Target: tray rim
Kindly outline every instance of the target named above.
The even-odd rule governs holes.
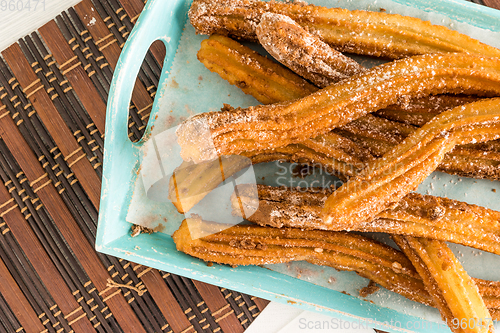
[[[175,19],[172,13],[179,10],[184,11],[183,23],[187,20],[187,9],[192,0],[149,0],[146,5],[122,51],[114,75],[109,94],[106,116],[105,147],[102,188],[101,193],[101,205],[95,246],[97,251],[169,272],[267,299],[299,307],[306,310],[321,312],[342,320],[358,320],[378,329],[394,332],[450,332],[446,326],[435,324],[438,328],[430,330],[426,327],[410,330],[391,325],[392,321],[406,321],[423,322],[421,318],[401,313],[391,309],[372,304],[356,297],[346,295],[336,291],[259,267],[240,267],[236,269],[216,264],[209,268],[202,261],[177,251],[170,237],[163,234],[141,235],[132,239],[129,234],[130,223],[125,221],[126,203],[130,196],[127,192],[129,184],[123,184],[123,179],[132,180],[137,162],[133,160],[144,140],[132,144],[127,136],[126,115],[120,113],[129,103],[132,90],[126,81],[134,82],[145,54],[155,40],[163,40],[167,49],[167,54],[163,65],[163,69],[171,67],[184,24],[174,28],[160,13],[171,11],[170,17]],[[479,17],[479,27],[492,29],[500,19],[500,11],[463,0],[442,0],[437,3],[426,0],[392,0],[393,2],[427,11],[436,12],[457,20],[470,23]],[[158,110],[157,102],[163,94],[168,73],[162,70],[158,91],[154,102],[144,138],[149,134]],[[147,30],[151,24],[161,18],[165,21],[157,31]],[[326,300],[322,295],[327,290],[333,296]],[[370,315],[377,314],[377,321],[371,321]],[[266,277],[265,286],[259,281],[262,277]],[[286,290],[286,286],[293,286],[296,290]],[[119,163],[115,155],[119,155]]]

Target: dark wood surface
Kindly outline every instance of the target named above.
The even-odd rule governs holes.
[[[114,69],[123,46],[144,5],[142,0],[85,0],[2,52],[0,66],[0,282],[0,332],[172,332],[179,333],[202,332],[243,332],[265,307],[269,301],[167,273],[98,253],[94,249],[101,183],[106,101]],[[157,88],[165,51],[163,44],[158,42],[152,45],[138,76],[130,106],[129,135],[133,141],[140,138],[147,122]],[[491,7],[500,8],[500,0],[476,0]]]

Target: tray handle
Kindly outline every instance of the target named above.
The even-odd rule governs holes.
[[[108,101],[106,119],[106,138],[116,142],[129,141],[128,134],[128,121],[129,107],[135,82],[145,56],[153,42],[160,40],[164,42],[166,49],[166,56],[162,68],[170,68],[176,49],[177,42],[180,38],[184,24],[189,1],[181,1],[149,0],[145,6],[132,31],[120,55],[112,80]],[[160,81],[160,86],[165,82],[167,74],[163,69]],[[156,98],[152,110],[155,110]],[[141,140],[134,145],[142,144]]]

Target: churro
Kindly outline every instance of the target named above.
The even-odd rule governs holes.
[[[345,180],[357,174],[367,162],[386,153],[417,129],[412,123],[423,124],[422,119],[428,120],[443,111],[464,103],[478,100],[472,97],[439,95],[426,99],[413,99],[380,111],[404,121],[409,124],[401,123],[367,115],[321,136],[306,140],[300,143],[274,149],[248,151],[241,154],[250,158],[253,164],[280,160],[295,163],[300,163],[323,168],[329,173]],[[206,66],[264,103],[277,102],[306,96],[317,89],[295,74],[235,41],[223,36],[214,35],[202,42],[198,57]],[[220,162],[216,160],[193,165],[185,162],[175,171],[176,179],[170,179],[169,198],[181,213],[187,212],[212,189],[220,185]],[[487,147],[481,147],[477,144],[459,147],[446,155],[438,168],[441,171],[470,177],[500,179],[500,146],[496,147],[494,142],[489,142]],[[227,167],[224,173],[228,178],[239,170],[240,160],[236,159],[224,158],[224,163]]]
[[[217,35],[213,35],[209,38],[202,41],[200,49],[197,54],[198,60],[204,64],[210,71],[218,73],[221,77],[230,83],[238,87],[244,92],[253,96],[261,103],[266,104],[296,99],[306,96],[318,90],[316,87],[304,80],[296,74],[261,55],[249,48],[227,37]]]
[[[326,224],[338,224],[349,230],[359,223],[373,219],[376,215],[401,199],[408,193],[416,189],[425,178],[436,169],[446,153],[450,151],[457,145],[462,145],[470,143],[483,142],[500,138],[500,98],[493,98],[467,104],[442,113],[431,120],[382,157],[371,162],[355,177],[351,179],[331,195],[325,203],[322,213],[323,218]]]
[[[323,88],[345,78],[365,71],[365,69],[355,61],[339,52],[334,50],[316,36],[308,32],[290,18],[284,15],[271,13],[264,13],[261,17],[260,23],[256,28],[256,34],[260,43],[275,59],[301,76],[309,80],[319,87]]]
[[[433,299],[436,306],[452,331],[457,333],[482,332],[494,332],[492,319],[475,283],[467,273],[447,245],[442,241],[404,236],[393,236],[393,239],[410,260],[422,279],[427,290]]]
[[[394,14],[337,8],[328,8],[319,6],[296,3],[272,1],[268,2],[253,0],[194,0],[189,11],[190,21],[198,33],[210,35],[217,34],[230,36],[240,39],[256,41],[255,31],[264,13],[268,12],[286,15],[311,32],[317,35],[325,42],[338,51],[354,53],[395,59],[414,55],[441,52],[464,52],[480,54],[486,56],[500,57],[500,50],[443,26],[434,25],[421,19]]]
[[[422,280],[409,260],[403,253],[386,245],[366,237],[352,233],[288,228],[279,229],[252,225],[239,225],[226,229],[226,225],[195,219],[188,219],[183,221],[180,227],[172,236],[178,250],[202,260],[234,266],[243,265],[260,265],[305,260],[314,264],[333,267],[339,270],[354,271],[361,276],[367,278],[388,289],[420,303],[434,306],[434,301],[425,288]],[[498,283],[478,279],[474,279],[485,299],[486,305],[494,314],[499,307],[498,301],[500,297]],[[192,239],[190,230],[197,234],[208,234],[203,238]]]
[[[468,246],[500,255],[500,212],[450,199],[414,193],[409,193],[397,205],[378,214],[374,220],[360,223],[350,230],[362,232],[379,232],[429,238],[447,241]],[[345,227],[341,225],[326,225],[323,221],[320,214],[327,197],[332,194],[332,190],[315,188],[308,189],[302,188],[291,188],[257,185],[259,200],[255,203],[255,197],[249,193],[245,185],[238,185],[238,197],[242,205],[254,208],[255,214],[246,217],[247,220],[262,226],[269,226],[277,228],[288,227],[299,228],[307,230],[328,230],[339,231],[346,230],[349,224]],[[233,195],[232,200],[234,214],[241,215],[239,203],[237,204]]]
[[[258,265],[304,260],[315,264],[353,271],[371,280],[369,288],[360,291],[364,296],[377,289],[377,283],[412,300],[437,307],[453,332],[493,332],[490,318],[500,319],[500,283],[470,278],[444,242],[449,241],[500,254],[500,212],[448,199],[409,193],[434,170],[481,178],[500,178],[500,125],[500,98],[481,100],[477,97],[500,97],[500,54],[500,50],[449,29],[413,18],[390,14],[322,7],[304,4],[240,0],[232,1],[194,0],[188,16],[198,33],[217,33],[248,40],[257,40],[282,63],[323,89],[319,90],[298,76],[226,37],[214,36],[203,42],[198,57],[205,66],[267,105],[235,109],[225,104],[221,111],[195,115],[183,122],[177,132],[184,164],[171,178],[170,191],[179,211],[185,212],[224,179],[236,173],[249,164],[279,160],[318,165],[347,181],[337,190],[276,189],[259,185],[259,199],[249,195],[241,185],[232,199],[234,213],[263,226],[247,225],[230,227],[195,219],[186,220],[172,236],[179,250],[207,261],[233,265]],[[336,51],[379,56],[400,60],[368,70]],[[340,230],[387,232],[391,234],[404,253],[359,235]],[[194,228],[204,231],[205,237],[193,239],[190,232]],[[233,162],[226,155],[249,157],[245,163]],[[245,205],[258,210],[250,217],[242,213]],[[454,320],[467,320],[467,328],[453,326]]]
[[[309,138],[326,133],[334,128],[342,126],[368,113],[377,111],[395,103],[404,96],[423,96],[431,94],[454,93],[480,94],[487,96],[500,96],[500,59],[482,57],[470,54],[437,54],[411,57],[378,66],[364,73],[349,78],[297,100],[275,104],[236,109],[228,108],[220,112],[207,112],[190,117],[179,126],[177,133],[183,160],[198,162],[213,159],[221,155],[239,154],[245,151],[270,149],[301,142]]]

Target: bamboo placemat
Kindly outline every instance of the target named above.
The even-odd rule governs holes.
[[[124,43],[144,5],[143,0],[85,0],[3,51],[0,62],[0,208],[0,332],[15,332],[243,332],[267,304],[265,300],[153,269],[95,252],[94,245],[98,212],[102,171],[103,139],[106,102],[113,71]],[[157,88],[165,51],[161,43],[155,43],[148,53],[137,80],[130,107],[129,135],[133,141],[139,139],[147,122]],[[484,4],[500,9],[500,0],[484,0]]]
[[[107,95],[115,66],[122,48],[144,4],[141,0],[121,0],[95,1],[85,0],[2,52],[0,63],[0,196],[0,331],[19,332],[243,332],[268,302],[260,299],[146,267],[95,252],[94,245],[98,212],[102,171],[104,125]],[[165,51],[160,42],[151,47],[138,78],[130,107],[129,132],[132,140],[137,140],[144,131],[157,87]]]

